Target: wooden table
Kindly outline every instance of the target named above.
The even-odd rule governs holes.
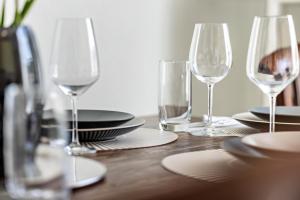
[[[161,164],[161,160],[169,155],[180,153],[200,150],[220,148],[221,143],[226,137],[201,137],[193,136],[187,133],[178,133],[179,137],[177,141],[166,145],[155,147],[130,150],[124,150],[101,152],[92,159],[100,161],[108,167],[108,173],[105,180],[92,186],[75,190],[72,197],[73,200],[150,200],[195,200],[201,199],[210,200],[224,200],[228,199],[233,200],[300,200],[300,162],[293,162],[289,164],[277,166],[269,163],[252,166],[247,172],[241,174],[229,181],[221,183],[211,183],[175,174],[164,169]],[[158,122],[156,117],[146,117],[146,123],[144,127],[157,127]]]
[[[91,158],[102,162],[107,166],[108,170],[106,178],[102,181],[88,187],[74,190],[72,196],[72,200],[124,200],[128,199],[132,200],[151,199],[198,199],[198,195],[189,191],[199,192],[199,189],[212,185],[207,182],[181,176],[168,171],[163,168],[160,162],[166,156],[178,153],[194,151],[199,150],[219,148],[220,143],[224,138],[196,137],[186,133],[179,133],[179,137],[178,140],[170,144],[156,147],[127,150],[121,150],[100,152]],[[158,121],[157,117],[145,117],[146,123],[144,127],[158,128]]]
[[[161,160],[165,157],[169,155],[180,153],[200,150],[220,148],[220,144],[224,139],[224,137],[198,137],[190,135],[187,133],[178,133],[179,137],[177,141],[163,146],[131,150],[124,150],[100,152],[92,158],[105,164],[109,170],[105,180],[91,186],[79,189],[73,191],[72,200],[148,200],[152,199],[163,200],[196,200],[200,199],[211,200],[224,200],[228,199],[233,200],[300,200],[300,163],[295,163],[279,166],[268,163],[268,164],[251,167],[249,171],[244,174],[238,176],[229,181],[221,183],[211,183],[175,174],[164,169],[161,165]],[[147,121],[145,127],[153,127],[158,125],[157,118],[153,117],[146,117]],[[0,194],[0,200],[9,199],[4,196]]]
[[[218,137],[214,138],[210,137],[199,137],[193,136],[187,133],[178,133],[179,137],[177,141],[166,145],[155,147],[130,150],[121,150],[115,151],[101,152],[95,157],[91,157],[94,159],[100,161],[106,165],[108,169],[108,173],[106,179],[100,183],[81,189],[75,190],[72,199],[77,200],[90,199],[88,200],[99,199],[103,200],[126,199],[136,200],[145,199],[199,199],[199,194],[197,194],[199,190],[209,188],[212,184],[207,182],[186,177],[172,173],[163,168],[160,161],[165,157],[169,155],[180,153],[200,150],[220,148],[220,143],[223,141],[224,137]],[[157,127],[158,122],[156,118],[150,117],[146,117],[146,122],[145,127]]]

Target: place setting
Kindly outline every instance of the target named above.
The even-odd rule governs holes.
[[[222,80],[228,73],[232,63],[232,54],[227,24],[223,23],[212,23],[206,24],[204,23],[195,25],[194,31],[189,54],[189,62],[185,64],[188,65],[193,75],[199,80],[207,85],[208,89],[208,114],[203,117],[203,123],[191,123],[187,125],[185,131],[189,133],[194,137],[240,136],[253,130],[244,127],[234,120],[228,117],[212,117],[212,110],[213,90],[214,84]],[[238,161],[235,157],[218,148],[214,150],[208,150],[182,153],[168,156],[161,161],[162,166],[166,169],[174,173],[211,182],[222,182],[228,180],[231,173],[237,173],[237,170],[232,166],[243,165],[243,163]],[[208,47],[214,47],[208,52]],[[239,129],[233,130],[235,129],[237,125]]]
[[[161,161],[162,166],[166,169],[177,174],[210,182],[224,182],[239,176],[248,170],[253,169],[261,164],[269,164],[283,166],[288,163],[298,164],[300,155],[299,142],[300,132],[295,131],[299,129],[300,110],[298,106],[291,107],[287,106],[283,107],[276,107],[276,97],[284,88],[296,78],[299,72],[298,54],[296,49],[297,43],[293,43],[295,35],[294,34],[283,36],[286,37],[291,37],[290,44],[285,44],[277,34],[274,39],[280,41],[273,52],[266,48],[268,40],[265,38],[274,32],[274,27],[289,28],[292,33],[294,27],[288,26],[288,22],[292,19],[288,16],[280,18],[265,18],[255,17],[254,21],[249,45],[247,61],[247,72],[248,78],[266,94],[269,96],[270,107],[256,107],[251,109],[247,112],[233,115],[232,118],[253,130],[253,132],[239,135],[241,137],[227,137],[221,145],[221,149],[208,150],[182,153],[168,156]],[[193,43],[201,41],[201,36],[206,37],[201,31],[205,32],[205,25],[200,24],[195,26],[192,42],[190,54],[192,61],[200,63],[194,56],[200,53],[202,48],[194,44],[198,49],[193,48]],[[201,75],[197,77],[197,73],[201,74],[201,68],[194,68],[192,71],[196,77],[203,81]],[[209,105],[208,113],[211,113],[211,105]],[[270,59],[279,59],[277,63]],[[208,126],[212,123],[208,119]],[[282,51],[290,53],[285,55]],[[190,133],[193,135],[198,135],[201,131],[196,134]],[[279,62],[284,59],[287,62]],[[203,131],[207,134],[209,130]],[[227,38],[226,33],[223,38]],[[209,103],[211,97],[209,93]],[[224,131],[225,127],[220,130]],[[211,33],[208,37],[212,37]],[[212,135],[217,133],[212,132]]]
[[[248,113],[245,113],[245,116],[249,116],[251,112],[252,117],[246,118],[238,118],[239,114],[232,116],[238,121],[253,128],[259,129],[262,133],[253,134],[239,138],[232,138],[225,140],[222,146],[224,150],[239,159],[251,164],[268,163],[272,163],[277,164],[289,162],[297,162],[300,155],[298,143],[300,134],[299,127],[300,112],[300,106],[276,106],[274,115],[275,119],[275,124],[274,124],[276,132],[272,128],[272,122],[268,121],[270,118],[270,112],[268,107],[257,107],[250,109]],[[264,132],[262,131],[269,131],[270,132]]]
[[[232,63],[232,53],[227,24],[223,23],[195,24],[194,32],[191,43],[188,61],[168,60],[161,60],[159,63],[159,93],[158,97],[159,113],[159,125],[161,129],[176,132],[187,132],[194,136],[222,137],[223,136],[240,136],[256,132],[255,130],[243,125],[233,118],[226,116],[213,116],[212,112],[213,108],[213,89],[215,85],[226,77],[230,70]],[[192,120],[192,89],[191,76],[194,75],[200,81],[206,84],[208,88],[208,108],[207,113],[196,119]],[[209,46],[213,46],[212,51],[205,51]],[[219,59],[213,59],[213,54],[217,54]],[[215,43],[204,42],[207,40],[217,41]]]
[[[225,139],[221,145],[221,149],[207,150],[197,151],[177,154],[168,156],[161,161],[162,166],[169,171],[185,176],[209,182],[221,182],[228,181],[242,175],[242,174],[255,168],[261,166],[271,165],[284,166],[288,164],[299,164],[300,158],[300,132],[294,131],[281,131],[283,132],[268,133],[270,132],[251,134],[240,137],[232,137]]]
[[[39,199],[43,198],[52,199],[69,199],[70,190],[89,186],[105,179],[108,169],[104,164],[92,158],[104,151],[124,150],[151,147],[163,145],[176,141],[178,137],[174,132],[142,127],[145,123],[144,119],[127,112],[112,110],[78,109],[78,97],[83,95],[91,86],[97,82],[100,76],[100,71],[92,18],[68,18],[57,20],[50,61],[51,71],[51,79],[64,95],[71,99],[71,110],[63,103],[62,96],[55,88],[48,85],[47,93],[39,90],[42,86],[37,83],[32,83],[28,80],[30,84],[23,87],[17,84],[11,84],[6,88],[4,106],[5,113],[4,118],[4,144],[5,156],[4,160],[5,166],[5,182],[7,191],[12,198]],[[74,48],[69,48],[71,43]]]
[[[140,148],[163,145],[174,141],[179,137],[172,132],[149,128],[141,128],[145,123],[144,119],[136,117],[129,113],[117,111],[101,110],[78,110],[78,137],[81,144],[89,148],[93,148],[97,151],[117,150],[124,149],[131,149]],[[51,113],[47,112],[44,114],[45,123],[51,121]],[[71,128],[72,121],[71,110],[67,114],[67,122]],[[46,129],[52,125],[45,125],[42,126]],[[67,132],[72,133],[72,128]],[[71,134],[70,137],[69,141],[71,141]]]

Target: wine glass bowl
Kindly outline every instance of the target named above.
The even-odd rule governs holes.
[[[89,18],[69,18],[65,19],[61,19],[57,22],[51,59],[51,64],[53,68],[53,72],[52,77],[54,82],[61,90],[66,95],[71,96],[72,106],[72,116],[73,120],[72,137],[72,141],[68,148],[69,153],[72,155],[79,155],[89,153],[95,153],[97,150],[80,145],[79,141],[78,132],[77,100],[77,97],[85,93],[98,79],[100,74],[96,43],[93,29],[92,20]]]
[[[189,58],[191,65],[191,70],[193,74],[196,78],[202,82],[207,84],[208,88],[208,114],[206,126],[204,129],[200,129],[194,132],[190,132],[194,135],[208,135],[213,136],[218,134],[222,130],[217,130],[212,127],[212,110],[213,88],[214,84],[219,82],[226,77],[231,67],[232,61],[232,53],[228,29],[227,24],[223,23],[205,23],[203,24],[196,24],[194,30],[192,41],[189,54]]]
[[[192,65],[191,70],[196,78],[204,83],[210,84],[214,84],[222,80],[227,74],[231,66],[232,60],[232,55],[230,42],[229,37],[228,29],[226,24],[210,23],[212,24],[196,24],[195,26],[193,38],[191,47],[190,52],[190,57]]]
[[[288,48],[282,48],[267,55],[257,64],[258,66],[255,72],[253,68],[249,68],[248,75],[251,80],[260,87],[263,92],[267,94],[278,94],[289,84],[297,77],[298,72],[298,68],[292,67],[293,63],[290,61],[293,59]],[[279,57],[275,56],[278,53],[282,55]],[[282,51],[283,53],[279,53]]]
[[[54,68],[53,73],[53,80],[66,95],[81,95],[92,85],[96,82],[99,77],[99,69],[96,45],[92,22],[91,18],[68,18],[64,19],[61,19],[57,22],[51,61]]]
[[[277,95],[297,77],[299,73],[299,62],[298,47],[292,15],[285,15],[287,16],[255,17],[254,20],[249,45],[247,60],[247,74],[250,80],[262,90],[263,92],[269,96],[270,106],[270,125],[269,132],[271,133],[275,131],[275,108]]]

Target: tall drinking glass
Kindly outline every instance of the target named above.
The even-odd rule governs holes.
[[[159,68],[159,96],[158,100],[159,108],[159,114],[160,128],[164,130],[179,131],[183,131],[190,121],[191,117],[191,78],[190,66],[189,62],[183,61],[167,61],[161,60]]]
[[[275,132],[275,112],[276,98],[279,93],[298,76],[299,70],[299,62],[298,47],[292,15],[287,15],[285,16],[261,17],[255,17],[254,20],[249,45],[247,61],[247,74],[250,80],[262,90],[266,94],[269,96],[270,108],[270,121],[269,132],[271,133]]]
[[[53,68],[53,74],[52,74],[54,82],[63,92],[65,94],[71,97],[72,107],[73,110],[72,115],[73,122],[72,137],[72,142],[68,146],[68,150],[71,155],[78,155],[91,153],[95,153],[96,149],[89,148],[81,145],[79,141],[78,134],[77,97],[85,92],[99,79],[99,70],[97,50],[96,45],[92,22],[91,18],[71,18],[69,19],[60,19],[57,23],[51,59],[51,64]]]
[[[228,29],[227,24],[223,23],[208,23],[204,24],[196,24],[194,30],[192,41],[189,54],[189,58],[191,65],[191,70],[194,76],[203,83],[207,84],[208,88],[208,115],[206,124],[204,128],[199,128],[195,131],[191,131],[191,134],[196,135],[203,135],[216,136],[220,133],[222,133],[222,130],[216,129],[212,126],[212,112],[213,92],[213,88],[215,84],[225,78],[228,73],[232,63],[232,53]]]

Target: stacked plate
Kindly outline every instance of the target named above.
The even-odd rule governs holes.
[[[79,140],[83,142],[97,141],[114,139],[116,137],[128,133],[141,126],[146,122],[142,119],[136,118],[132,114],[123,112],[116,111],[100,110],[78,110],[78,126]],[[53,126],[51,119],[52,119],[52,113],[49,111],[45,111],[43,117],[43,125],[44,131]],[[67,120],[70,128],[72,126],[72,112],[67,110]],[[69,129],[70,134],[71,133],[72,129]]]
[[[246,136],[242,138],[232,138],[224,141],[223,145],[223,149],[238,158],[242,160],[250,163],[267,162],[274,162],[291,161],[300,160],[300,132],[277,132],[273,134],[267,133],[260,133]]]
[[[291,131],[300,130],[300,107],[298,106],[278,106],[276,107],[275,116],[275,127],[276,131]],[[263,131],[267,131],[269,127],[269,108],[267,107],[255,107],[257,108],[250,109],[249,112],[241,113],[234,115],[233,118],[243,124],[250,127],[262,130]]]

